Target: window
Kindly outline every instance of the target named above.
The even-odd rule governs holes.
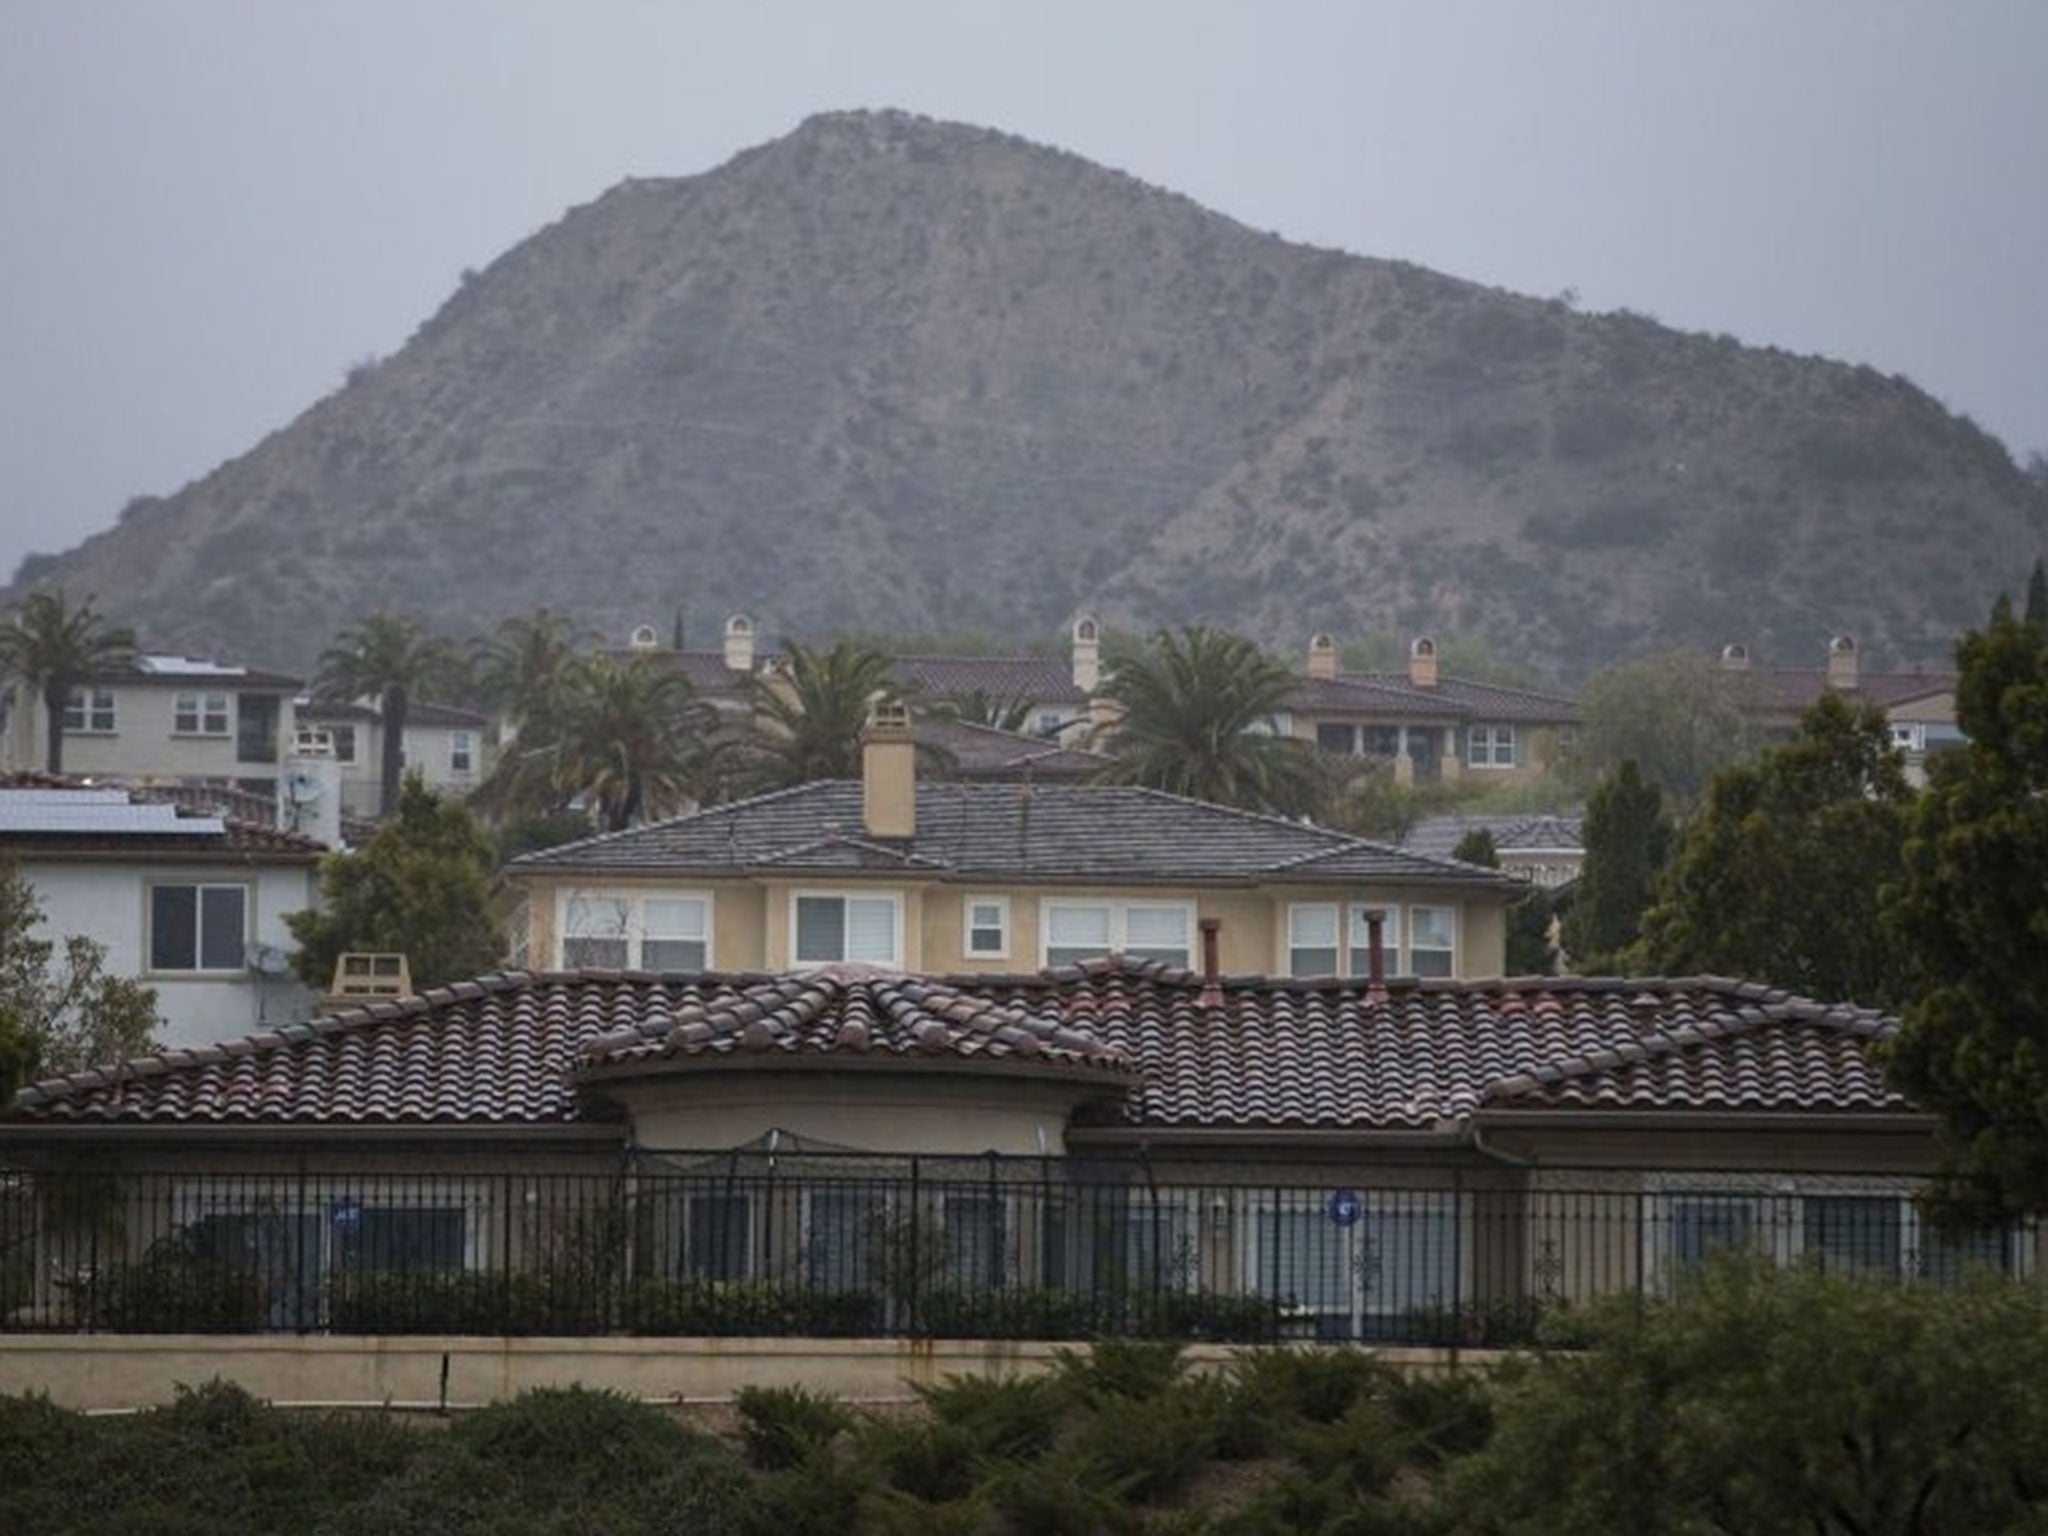
[[[1289,974],[1298,977],[1337,975],[1338,971],[1338,905],[1334,903],[1291,904],[1288,911]]]
[[[229,697],[223,693],[180,693],[174,696],[174,733],[186,735],[199,734],[225,736],[229,731]]]
[[[1006,1209],[1003,1195],[986,1191],[956,1191],[943,1194],[941,1208],[944,1239],[946,1283],[975,1293],[1002,1286],[1008,1278]]]
[[[1007,898],[998,896],[970,896],[964,902],[965,953],[970,957],[1003,958],[1008,954],[1009,903]]]
[[[688,1278],[718,1280],[744,1279],[750,1271],[751,1235],[751,1200],[747,1194],[693,1193],[687,1197],[683,1214],[683,1272]]]
[[[1138,959],[1154,959],[1184,967],[1190,963],[1193,907],[1184,903],[1146,903],[1080,902],[1048,900],[1042,906],[1044,965],[1062,966],[1117,951]]]
[[[1368,904],[1355,904],[1350,907],[1348,941],[1349,974],[1355,977],[1366,977],[1371,975],[1370,928],[1367,913],[1374,909]],[[1400,951],[1400,908],[1390,905],[1381,909],[1384,913],[1381,938],[1383,971],[1390,974],[1398,970],[1398,958]]]
[[[1316,728],[1316,739],[1318,747],[1323,751],[1339,755],[1353,755],[1357,750],[1357,726],[1348,722],[1326,722],[1319,722]]]
[[[114,696],[110,690],[76,687],[71,690],[64,709],[63,728],[68,732],[113,733],[116,728]]]
[[[331,736],[335,760],[340,763],[353,764],[356,760],[356,730],[354,726],[337,724],[327,728]]]
[[[794,899],[794,964],[801,965],[847,961],[891,965],[901,964],[898,940],[898,898],[893,895],[880,896],[799,894]]]
[[[635,968],[652,971],[701,971],[709,965],[711,949],[711,904],[708,895],[616,896],[574,892],[565,897],[562,906],[561,964],[568,968],[624,969]]]
[[[1316,1317],[1321,1337],[1368,1337],[1417,1313],[1454,1306],[1460,1293],[1458,1211],[1455,1196],[1424,1191],[1385,1191],[1360,1197],[1341,1218],[1333,1203],[1287,1199],[1255,1209],[1247,1230],[1253,1249],[1248,1266],[1258,1292]]]
[[[456,773],[468,773],[473,770],[475,738],[471,731],[451,731],[450,742],[450,769]]]
[[[1889,728],[1891,743],[1898,750],[1910,753],[1924,752],[1926,744],[1926,730],[1923,723],[1892,723]]]
[[[842,1292],[875,1292],[883,1287],[883,1248],[891,1233],[888,1190],[859,1184],[806,1189],[805,1196],[804,1276],[808,1284],[819,1289]]]
[[[238,884],[158,884],[150,889],[150,970],[155,971],[238,971],[244,968],[247,933],[247,887]]]
[[[1057,738],[1069,722],[1066,716],[1059,711],[1041,710],[1035,716],[1031,733],[1037,736],[1050,739]]]
[[[1516,761],[1515,727],[1503,724],[1475,724],[1468,728],[1467,766],[1477,768],[1512,768]]]
[[[1448,977],[1454,973],[1456,912],[1454,908],[1413,906],[1409,908],[1409,966],[1411,973],[1419,977]]]

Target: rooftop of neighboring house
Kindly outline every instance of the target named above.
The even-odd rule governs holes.
[[[1519,890],[1518,884],[1491,870],[1415,854],[1320,827],[1200,802],[1145,788],[1068,783],[987,783],[921,780],[915,784],[915,832],[906,838],[876,837],[866,829],[862,782],[826,779],[636,828],[522,855],[507,866],[507,874],[561,870],[716,875],[803,871],[927,873],[938,879],[1075,880],[1119,884],[1393,882]]]
[[[1113,761],[1102,753],[1062,745],[1056,740],[935,715],[916,720],[916,740],[945,752],[950,759],[950,772],[960,778],[1049,779],[1079,780],[1089,778]]]
[[[1409,851],[1431,857],[1449,857],[1466,835],[1482,829],[1492,836],[1496,850],[1504,856],[1513,853],[1582,852],[1582,818],[1579,814],[1522,813],[1518,814],[1451,814],[1426,818],[1416,824],[1402,840],[1401,846]]]
[[[173,782],[127,782],[125,786],[139,796],[183,806],[197,812],[213,811],[222,815],[258,825],[277,825],[280,813],[275,794],[245,789],[237,786],[185,781]],[[358,846],[376,834],[377,826],[374,820],[345,816],[341,820],[341,834],[347,845]]]
[[[142,653],[129,665],[102,669],[95,680],[102,684],[130,686],[162,685],[189,688],[211,687],[288,691],[303,687],[303,680],[290,675],[205,659],[158,653]]]
[[[420,1131],[591,1125],[617,1121],[603,1082],[618,1075],[803,1068],[828,1072],[935,1071],[1069,1076],[1095,1090],[1075,1125],[1172,1139],[1175,1132],[1418,1132],[1449,1136],[1490,1117],[1593,1113],[1636,1125],[1703,1111],[1837,1123],[1913,1114],[1913,1106],[1885,1084],[1869,1048],[1895,1028],[1885,1016],[1721,978],[1349,982],[1220,977],[1114,957],[1026,976],[922,978],[851,965],[793,974],[512,973],[492,975],[261,1034],[42,1081],[20,1091],[0,1119],[0,1134],[33,1135],[57,1127],[340,1127]]]
[[[44,774],[19,773],[0,776],[0,853],[42,860],[83,859],[140,859],[165,861],[314,862],[325,850],[323,843],[276,827],[273,820],[243,817],[187,802],[177,787],[132,788],[60,779]]]
[[[1792,716],[1804,711],[1830,689],[1885,710],[1953,693],[1959,680],[1955,671],[1927,668],[1904,671],[1874,671],[1862,667],[1857,644],[1852,636],[1838,635],[1829,640],[1823,666],[1811,668],[1766,668],[1754,666],[1748,647],[1738,643],[1723,646],[1719,662],[1734,683],[1737,698],[1745,708],[1758,714]]]
[[[1577,702],[1562,694],[1451,675],[1440,670],[1437,645],[1430,636],[1411,640],[1407,670],[1342,672],[1336,640],[1326,633],[1310,639],[1305,677],[1296,689],[1297,708],[1319,713],[1359,713],[1411,718],[1558,725],[1573,725],[1581,718]]]
[[[410,701],[406,718],[408,728],[419,727],[482,730],[489,724],[489,715],[468,709],[429,701]],[[376,706],[354,701],[299,699],[295,712],[302,723],[375,723],[381,720],[381,713]]]

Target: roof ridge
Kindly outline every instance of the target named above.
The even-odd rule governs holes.
[[[595,833],[572,841],[522,853],[507,862],[509,867],[556,856],[566,852],[629,837],[695,820],[706,819],[785,799],[829,785],[857,783],[848,779],[810,779],[799,783],[682,813],[632,827]]]

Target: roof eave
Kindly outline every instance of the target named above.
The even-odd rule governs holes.
[[[1649,1106],[1605,1109],[1483,1106],[1473,1111],[1470,1118],[1475,1125],[1499,1129],[1641,1129],[1650,1128],[1741,1131],[1786,1130],[1839,1132],[1854,1129],[1890,1134],[1932,1134],[1938,1126],[1937,1117],[1918,1111],[1812,1110],[1755,1110],[1663,1109]]]

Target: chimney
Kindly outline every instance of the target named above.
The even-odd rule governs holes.
[[[1827,686],[1834,690],[1847,692],[1857,690],[1859,669],[1856,642],[1852,636],[1840,633],[1829,641],[1827,665]]]
[[[651,624],[640,624],[633,629],[629,638],[629,648],[633,651],[638,652],[654,650],[658,644],[658,633]]]
[[[1312,679],[1335,679],[1338,668],[1338,654],[1336,645],[1332,637],[1325,633],[1318,633],[1311,638],[1308,651],[1307,674]]]
[[[908,840],[915,836],[916,777],[914,736],[909,708],[902,701],[878,698],[872,703],[862,735],[862,789],[863,821],[866,834],[875,839]]]
[[[1100,685],[1099,625],[1093,617],[1083,616],[1076,620],[1072,629],[1071,652],[1071,677],[1076,689],[1091,695]]]
[[[1380,908],[1368,908],[1365,913],[1368,935],[1368,1000],[1373,1001],[1384,1001],[1386,997],[1384,949],[1385,910]]]
[[[1438,662],[1435,642],[1428,637],[1418,637],[1410,644],[1409,677],[1412,686],[1421,689],[1435,689],[1438,685]]]
[[[1751,659],[1747,646],[1740,643],[1731,643],[1723,646],[1720,655],[1720,665],[1724,670],[1735,671],[1746,671],[1750,669]]]
[[[1223,1004],[1223,994],[1220,985],[1219,941],[1221,921],[1214,917],[1206,917],[1199,920],[1202,939],[1203,985],[1196,1004],[1203,1009],[1215,1009]]]
[[[730,671],[745,674],[752,673],[755,659],[755,635],[753,621],[744,614],[733,614],[726,620],[723,646],[725,667]]]

